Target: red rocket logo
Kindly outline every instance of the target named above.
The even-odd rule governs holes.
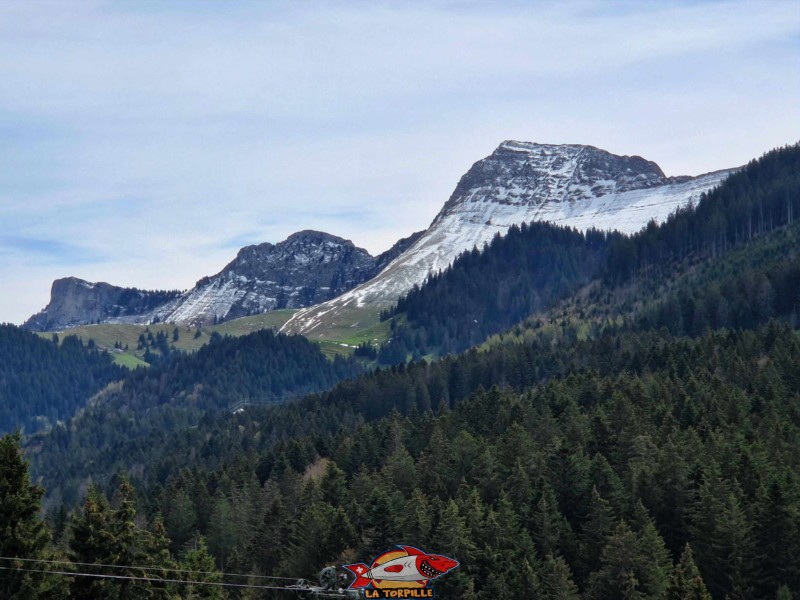
[[[355,580],[350,584],[349,589],[359,589],[371,587],[375,589],[390,588],[424,588],[433,580],[453,569],[459,565],[458,561],[441,555],[426,553],[416,548],[408,546],[398,546],[399,550],[393,550],[385,552],[375,558],[370,566],[360,563],[342,566],[355,576]]]

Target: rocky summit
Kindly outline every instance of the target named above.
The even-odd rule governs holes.
[[[374,276],[375,260],[366,250],[356,247],[351,241],[319,231],[301,231],[290,236],[284,241],[277,244],[265,243],[242,248],[235,259],[216,275],[201,279],[196,286],[176,302],[167,305],[154,314],[161,321],[192,324],[235,318],[282,308],[298,308],[320,303],[333,298]]]

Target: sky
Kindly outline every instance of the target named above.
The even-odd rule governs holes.
[[[0,322],[20,323],[47,304],[52,280],[67,276],[147,289],[189,289],[198,278],[218,272],[244,245],[280,241],[300,229],[319,229],[345,238],[377,255],[400,238],[427,227],[469,167],[507,139],[551,143],[581,143],[656,161],[668,175],[692,175],[740,165],[772,148],[800,141],[800,1],[456,2],[82,1],[0,0]]]

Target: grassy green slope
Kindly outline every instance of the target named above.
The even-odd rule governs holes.
[[[212,333],[216,332],[221,335],[240,336],[264,329],[278,329],[296,312],[290,308],[257,315],[245,317],[202,328],[198,337],[196,329],[178,325],[178,340],[173,342],[173,335],[176,325],[163,323],[147,325],[123,324],[100,324],[77,327],[61,332],[57,332],[60,336],[74,335],[80,338],[86,343],[91,339],[101,349],[109,351],[117,364],[131,368],[148,365],[143,359],[144,348],[137,348],[139,336],[150,331],[154,337],[161,331],[168,337],[171,347],[186,352],[193,352],[207,344]],[[50,338],[54,332],[47,332],[39,335]]]
[[[316,327],[303,334],[312,341],[337,343],[355,346],[363,342],[382,343],[389,338],[388,324],[385,322],[381,323],[379,317],[382,308],[388,308],[388,305],[367,305],[359,307],[346,307],[337,311],[334,319],[328,319],[326,314],[318,315],[317,319],[319,323]]]

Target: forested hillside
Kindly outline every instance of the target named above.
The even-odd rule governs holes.
[[[578,588],[589,597],[665,598],[670,585],[678,586],[697,567],[714,598],[773,597],[781,584],[798,590],[798,520],[800,489],[793,470],[799,459],[800,401],[796,388],[800,340],[789,328],[774,324],[754,332],[708,334],[698,339],[674,338],[665,332],[609,335],[557,349],[518,345],[371,376],[318,398],[271,410],[252,411],[230,422],[203,423],[205,441],[176,439],[176,452],[160,457],[157,472],[168,474],[164,486],[154,485],[144,505],[151,519],[161,513],[173,552],[180,555],[202,533],[211,551],[229,571],[309,577],[324,564],[370,556],[401,539],[457,556],[464,567],[439,583],[440,592],[455,597],[520,597],[520,590],[538,590],[546,597],[577,597]],[[203,468],[179,471],[190,448]],[[631,595],[623,595],[616,573],[627,572]],[[480,392],[482,383],[506,379],[507,387]],[[359,413],[369,421],[356,428]]]
[[[348,422],[348,416],[329,409],[366,395],[343,386],[318,403],[327,417],[291,428],[295,438],[264,452],[246,445],[279,426],[275,415],[256,414],[227,429],[226,443],[238,444],[237,458],[221,469],[183,471],[149,496],[150,511],[162,514],[176,550],[199,534],[207,536],[210,549],[228,570],[310,577],[321,566],[371,556],[403,539],[459,558],[463,568],[437,584],[443,597],[510,598],[577,598],[579,589],[587,598],[667,598],[670,587],[693,586],[698,595],[704,584],[691,578],[697,568],[714,598],[774,597],[781,585],[800,591],[800,485],[795,472],[800,456],[800,397],[797,392],[800,340],[791,329],[775,324],[752,332],[719,332],[692,339],[652,333],[610,335],[560,351],[517,349],[516,361],[502,362],[477,353],[430,368],[419,367],[380,376],[381,388],[395,391],[373,399],[366,413],[386,415],[356,428],[337,429],[326,419]],[[479,380],[504,379],[518,385],[520,369],[533,381],[560,373],[544,385],[496,388],[465,395]],[[443,375],[459,385],[443,393],[435,413],[425,408]],[[682,588],[669,598],[699,597]]]
[[[122,381],[101,392],[85,410],[67,426],[58,426],[46,436],[32,438],[28,443],[36,474],[43,477],[54,498],[71,505],[79,501],[79,493],[88,481],[105,481],[121,467],[139,475],[145,464],[159,460],[185,437],[191,435],[191,428],[221,409],[226,415],[228,406],[240,400],[284,402],[317,391],[327,389],[343,379],[354,377],[363,371],[355,360],[338,358],[329,361],[315,345],[300,336],[287,336],[265,330],[237,338],[216,336],[210,344],[189,355],[176,354],[167,364],[133,371]]]
[[[393,338],[375,354],[382,364],[393,364],[411,357],[460,351],[512,326],[532,313],[547,310],[595,277],[602,277],[609,291],[631,282],[660,283],[694,264],[715,259],[735,248],[793,224],[800,209],[800,144],[767,153],[726,179],[721,186],[705,195],[697,205],[680,209],[660,226],[653,222],[637,235],[627,236],[590,231],[584,234],[544,223],[534,223],[511,230],[506,238],[497,238],[482,252],[465,253],[445,272],[432,276],[427,284],[406,294],[383,318],[394,318]],[[748,288],[746,295],[761,293],[763,306],[774,301],[779,312],[798,301],[792,293],[795,276],[779,267],[753,282],[724,282],[725,290],[711,290],[706,300],[720,316],[711,319],[709,326],[737,325],[751,318],[733,311],[710,296],[726,291],[740,297],[743,286]],[[702,332],[707,317],[700,315],[688,326]],[[695,317],[690,306],[682,309],[691,322]],[[763,286],[763,277],[771,278],[769,286]]]
[[[697,205],[678,210],[661,227],[652,223],[641,233],[631,237],[618,239],[612,246],[606,273],[608,279],[619,282],[639,277],[658,276],[664,268],[671,269],[671,264],[689,257],[715,257],[737,245],[770,233],[780,227],[794,223],[800,207],[800,143],[771,151],[730,176],[717,188],[705,195]]]
[[[395,307],[383,315],[383,320],[403,314],[408,325],[395,326],[391,341],[378,352],[378,360],[385,365],[404,361],[408,353],[417,359],[424,355],[457,353],[482,342],[490,335],[506,329],[531,314],[545,308],[574,292],[600,274],[606,260],[609,246],[620,235],[590,230],[585,233],[544,223],[532,223],[512,227],[506,236],[496,236],[486,248],[465,253],[444,272],[431,276],[423,287],[417,287],[400,299]]]
[[[800,270],[800,223],[795,223],[740,245],[717,258],[688,259],[672,264],[669,276],[640,278],[623,284],[596,281],[574,296],[532,316],[506,331],[489,338],[483,347],[529,340],[546,335],[558,335],[562,341],[593,335],[609,327],[620,329],[641,330],[665,328],[676,335],[699,335],[708,329],[727,328],[754,328],[776,318],[794,327],[800,325],[800,304],[797,293]]]
[[[154,548],[186,561],[202,534],[219,565],[228,572],[311,577],[320,566],[368,557],[402,540],[458,557],[463,566],[436,586],[444,597],[487,598],[507,597],[588,598],[702,598],[706,587],[714,598],[775,597],[779,590],[800,590],[799,483],[795,472],[800,456],[799,338],[789,327],[774,323],[754,331],[708,333],[698,338],[676,338],[666,332],[604,334],[594,340],[561,346],[550,343],[509,345],[442,361],[378,373],[293,405],[249,411],[234,418],[202,421],[199,435],[176,436],[173,452],[159,456],[149,479],[139,509],[161,541]],[[57,538],[73,547],[83,519],[109,509],[100,491],[93,491],[70,524],[61,517],[55,519]],[[114,489],[133,500],[124,482],[109,482],[109,496]],[[95,537],[80,551],[89,556],[103,540]],[[152,552],[135,559],[152,568]],[[185,469],[188,450],[196,468]],[[484,388],[490,381],[503,382],[505,387]]]
[[[85,348],[76,337],[66,337],[60,345],[56,341],[48,340],[9,324],[0,324],[0,434],[20,427],[27,434],[51,427],[58,422],[67,420],[84,404],[88,398],[110,382],[123,377],[123,370],[113,364],[107,353]]]

